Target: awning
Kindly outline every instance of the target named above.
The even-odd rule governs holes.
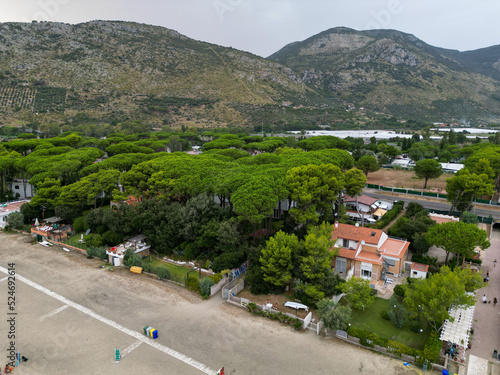
[[[387,213],[387,210],[386,210],[379,208],[371,215],[381,217]]]

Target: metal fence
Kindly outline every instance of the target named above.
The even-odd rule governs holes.
[[[429,192],[419,191],[408,189],[401,188],[385,187],[382,185],[366,184],[366,187],[372,189],[376,190],[392,192],[397,193],[427,197],[431,197],[443,199],[447,198],[447,194],[442,194]],[[495,201],[489,200],[479,199],[475,199],[473,203],[475,203],[496,206],[500,206],[500,203]]]

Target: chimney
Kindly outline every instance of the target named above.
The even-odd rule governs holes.
[[[334,222],[336,223],[334,225],[336,229],[338,226],[338,222]]]

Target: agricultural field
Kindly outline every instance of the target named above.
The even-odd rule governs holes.
[[[28,87],[4,86],[0,88],[0,107],[7,107],[21,109],[29,109],[35,112],[61,112],[65,110],[66,96],[66,89],[49,87]]]
[[[5,87],[0,87],[0,107],[25,108],[32,108],[35,99],[36,93],[36,89],[32,88],[24,87],[3,86]]]

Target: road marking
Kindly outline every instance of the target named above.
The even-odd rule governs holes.
[[[39,320],[40,322],[60,312],[69,307],[68,305],[65,305],[61,307],[39,318]]]
[[[8,279],[8,275],[7,277],[0,279],[0,283],[7,280]]]
[[[171,356],[200,371],[210,375],[216,375],[216,371],[212,370],[207,366],[191,358],[168,347],[158,343],[138,332],[129,329],[116,322],[106,318],[85,307],[62,296],[16,273],[16,279],[38,290],[43,293],[52,297],[67,305],[76,309],[83,313],[88,315],[126,334]],[[0,266],[0,271],[8,275],[8,270]]]
[[[137,340],[128,347],[122,351],[121,352],[121,358],[125,357],[125,356],[131,352],[143,343],[143,341],[139,340]]]

